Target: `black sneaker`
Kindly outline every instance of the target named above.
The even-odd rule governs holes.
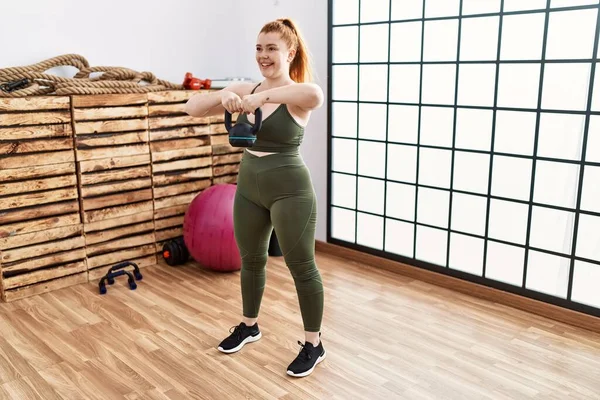
[[[231,328],[230,331],[231,335],[223,340],[218,347],[218,350],[224,353],[233,353],[239,351],[246,344],[259,340],[262,336],[257,323],[250,327],[249,327],[243,322],[238,325]]]
[[[310,375],[313,371],[317,364],[324,360],[326,356],[326,352],[321,341],[319,341],[319,345],[315,347],[312,343],[308,342],[304,344],[298,340],[298,344],[302,347],[296,359],[288,366],[287,374],[294,377],[304,377]]]

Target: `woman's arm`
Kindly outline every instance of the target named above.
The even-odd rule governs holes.
[[[199,93],[191,97],[187,102],[185,106],[185,112],[189,115],[195,117],[206,117],[216,115],[223,114],[225,110],[222,103],[224,97],[231,97],[232,94],[239,96],[241,102],[241,97],[251,92],[254,85],[253,83],[243,82],[231,84],[227,87],[220,90],[208,93]]]
[[[267,103],[284,104],[293,105],[305,111],[309,111],[318,108],[323,104],[324,98],[322,90],[318,85],[310,83],[296,83],[280,87],[264,90],[251,95],[244,96],[242,106],[245,112],[253,113],[256,109]]]

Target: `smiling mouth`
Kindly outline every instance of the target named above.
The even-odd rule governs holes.
[[[261,67],[266,68],[267,68],[273,65],[273,63],[260,63]]]

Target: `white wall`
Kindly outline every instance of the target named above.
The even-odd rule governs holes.
[[[308,0],[301,2],[293,0],[206,0],[202,1],[186,0],[106,0],[99,2],[80,0],[1,0],[0,13],[3,17],[0,26],[1,43],[0,68],[31,64],[63,54],[76,53],[86,58],[92,66],[119,66],[153,73],[159,78],[179,83],[187,70],[202,78],[220,78],[236,76],[250,77],[257,80],[261,78],[254,60],[254,46],[256,37],[262,25],[269,20],[285,16],[296,20],[313,55],[316,81],[327,95],[327,0]],[[327,126],[326,103],[322,108],[315,112],[307,129],[302,154],[311,171],[318,198],[319,213],[317,239],[326,240],[327,158]],[[73,76],[75,69],[64,68],[51,71],[64,76]]]

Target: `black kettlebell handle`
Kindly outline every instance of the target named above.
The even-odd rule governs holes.
[[[255,121],[251,132],[255,135],[261,129],[262,123],[262,112],[261,108],[257,108],[255,111]],[[224,123],[227,131],[229,132],[232,128],[232,114],[225,110]]]

